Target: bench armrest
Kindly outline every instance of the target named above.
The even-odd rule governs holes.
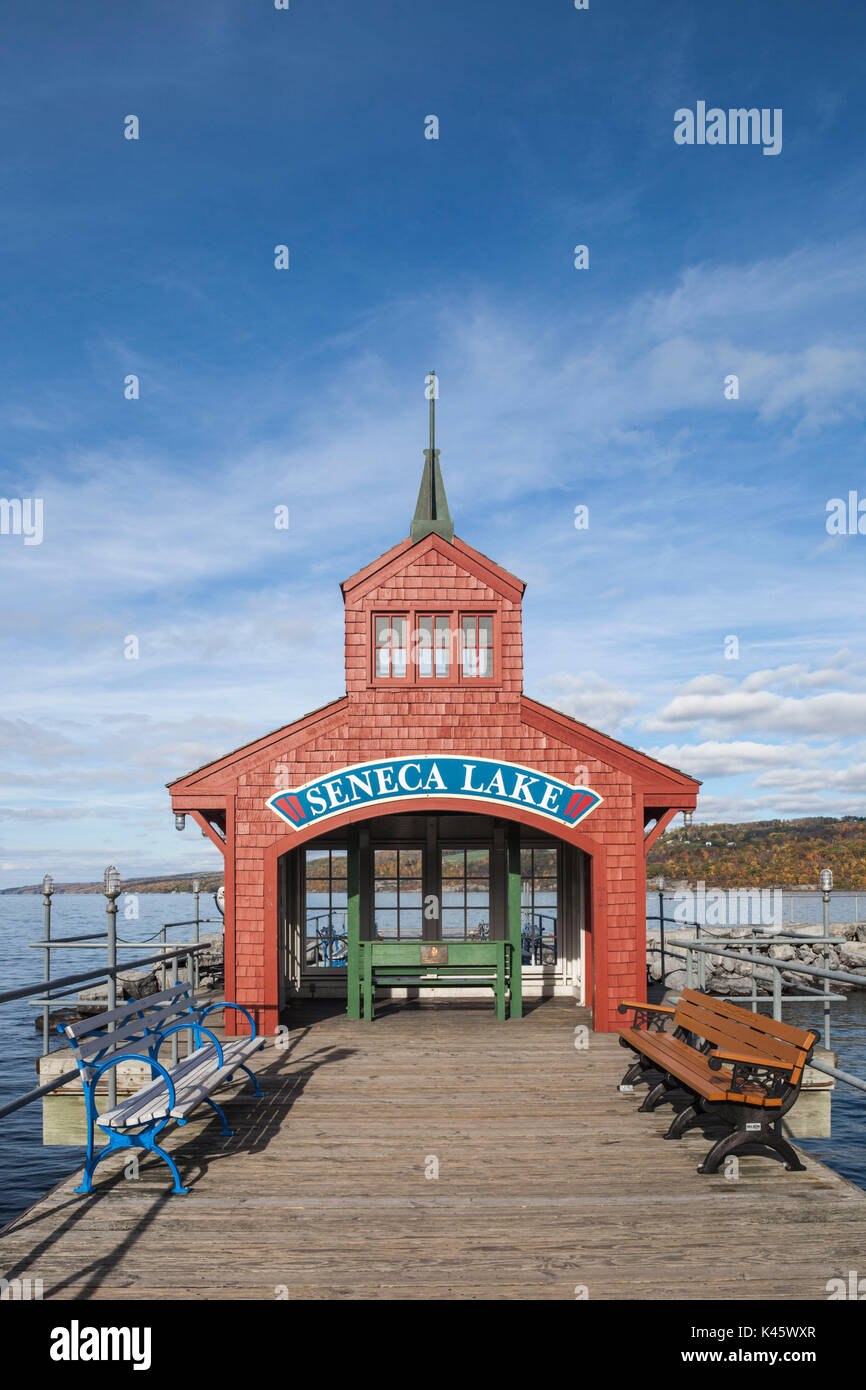
[[[95,1114],[96,1087],[99,1080],[106,1071],[124,1061],[144,1062],[151,1066],[152,1072],[152,1077],[157,1074],[161,1075],[167,1084],[168,1092],[168,1107],[171,1111],[176,1103],[176,1096],[174,1084],[171,1076],[164,1066],[154,1058],[140,1053],[118,1054],[100,1065],[88,1083],[90,1090],[88,1096],[88,1112],[91,1116]]]
[[[251,1026],[251,1036],[256,1038],[257,1032],[254,1020],[250,1012],[246,1009],[236,1003],[225,1001],[221,1003],[214,1003],[206,1007],[198,1012],[199,1021],[208,1015],[212,1010],[233,1009],[245,1014]]]
[[[770,1070],[783,1075],[790,1074],[793,1069],[790,1064],[781,1063],[776,1059],[764,1055],[757,1052],[745,1051],[739,1051],[735,1049],[715,1048],[708,1059],[708,1064],[711,1070],[719,1070],[726,1062],[755,1069]]]
[[[636,1001],[621,1001],[618,1006],[618,1013],[624,1013],[630,1009],[638,1010],[649,1013],[658,1013],[672,1015],[675,1013],[675,1008],[671,1006],[654,1006],[644,1002]]]
[[[652,1031],[663,1032],[665,1019],[675,1014],[675,1008],[668,1006],[655,1006],[641,1001],[623,1001],[618,1004],[618,1012],[623,1014],[630,1010],[633,1011],[632,1027],[638,1030],[645,1025],[646,1031]]]
[[[153,1055],[157,1057],[159,1051],[165,1040],[173,1034],[178,1032],[192,1030],[195,1036],[194,1040],[197,1047],[200,1041],[200,1033],[206,1033],[216,1045],[218,1057],[218,1063],[221,1068],[224,1064],[224,1058],[221,1044],[216,1035],[209,1029],[202,1027],[198,1019],[192,1018],[189,1022],[176,1025],[159,1033],[159,1039],[153,1050]]]

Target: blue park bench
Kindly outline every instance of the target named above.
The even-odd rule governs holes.
[[[225,1115],[211,1095],[241,1070],[252,1079],[257,1097],[263,1095],[257,1079],[246,1063],[267,1041],[258,1035],[250,1012],[233,1003],[198,1004],[189,985],[178,985],[76,1023],[60,1025],[57,1030],[69,1040],[82,1079],[87,1114],[87,1145],[84,1178],[76,1193],[90,1193],[95,1166],[108,1154],[121,1149],[142,1148],[165,1160],[174,1178],[173,1193],[186,1194],[173,1158],[155,1142],[158,1134],[172,1121],[182,1126],[202,1102],[211,1107],[222,1121],[224,1135],[230,1134]],[[104,1073],[124,1061],[141,1061],[150,1066],[152,1079],[137,1092],[98,1114],[97,1087]],[[250,1020],[251,1036],[220,1040],[202,1022],[213,1010],[236,1009]],[[165,1039],[185,1030],[191,1033],[189,1053],[170,1068],[157,1059]],[[107,1146],[96,1150],[94,1129],[97,1125],[109,1137]]]

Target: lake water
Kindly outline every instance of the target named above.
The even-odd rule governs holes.
[[[44,1147],[41,1142],[41,1102],[36,1102],[0,1120],[0,1226],[82,1164],[82,1147]],[[0,992],[42,979],[43,952],[28,949],[29,942],[41,939],[43,906],[41,896],[0,896]],[[803,1147],[850,1179],[866,1189],[866,1096],[839,1084],[833,1098],[833,1138],[801,1141]],[[37,1085],[36,1066],[41,1050],[41,1032],[34,1027],[34,1017],[42,1012],[25,999],[0,1006],[4,1042],[0,1072],[0,1105]],[[839,1054],[841,1068],[866,1079],[866,991],[851,995],[847,1002],[832,1005],[832,1046]],[[118,936],[134,943],[156,937],[163,923],[184,921],[195,916],[192,895],[139,895],[139,919],[124,917],[125,897],[119,899]],[[56,937],[106,930],[105,898],[101,895],[55,895],[51,934]],[[58,950],[52,953],[53,977],[104,965],[105,942],[90,950]],[[820,894],[785,895],[785,921],[821,923]],[[833,898],[831,921],[856,920],[860,913],[866,914],[866,895],[837,894]],[[796,1024],[821,1026],[820,1009],[808,1002],[787,1005],[784,1016]],[[201,917],[219,919],[211,897],[202,894]],[[150,953],[147,947],[119,953],[121,961]],[[647,914],[658,912],[658,894],[647,894]],[[188,939],[192,932],[181,927],[168,935],[170,940]],[[674,898],[666,894],[665,914],[673,916]]]

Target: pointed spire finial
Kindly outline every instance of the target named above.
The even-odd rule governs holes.
[[[413,542],[423,539],[427,535],[433,533],[450,542],[454,540],[454,529],[449,510],[439,463],[439,451],[435,446],[435,402],[438,397],[438,382],[435,372],[431,368],[426,385],[426,393],[430,403],[429,422],[430,443],[428,449],[424,450],[425,462],[414,517],[411,525],[410,536]]]

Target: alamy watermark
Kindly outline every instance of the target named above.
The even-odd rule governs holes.
[[[782,121],[783,113],[781,108],[728,108],[708,107],[706,101],[698,100],[694,111],[690,108],[678,108],[674,114],[674,141],[680,145],[763,145],[763,155],[778,155],[782,149]]]
[[[730,926],[741,925],[780,926],[783,921],[783,897],[781,889],[754,889],[706,890],[705,881],[697,880],[696,889],[679,890],[670,895],[674,903],[673,920],[683,924],[699,923],[709,926]]]
[[[0,498],[0,535],[23,535],[25,545],[40,545],[43,539],[43,498]]]
[[[851,535],[866,534],[866,497],[861,499],[856,490],[849,490],[846,498],[830,498],[826,504],[826,530],[829,535]]]

